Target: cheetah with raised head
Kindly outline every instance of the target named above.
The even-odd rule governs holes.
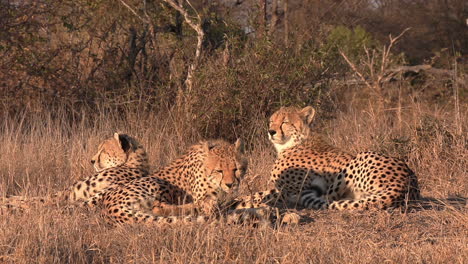
[[[243,148],[240,139],[234,145],[221,140],[209,140],[193,145],[186,154],[174,161],[168,166],[154,173],[149,177],[140,178],[102,193],[96,201],[101,200],[104,212],[109,218],[118,224],[147,222],[170,222],[178,219],[174,217],[165,216],[178,216],[188,214],[193,210],[201,211],[205,215],[209,215],[215,211],[220,198],[238,186],[245,172],[247,164],[243,154]]]
[[[354,155],[344,152],[328,144],[318,135],[312,132],[310,127],[316,111],[309,106],[302,109],[294,107],[282,107],[271,116],[268,133],[269,138],[276,148],[278,155],[271,173],[271,180],[274,184],[274,189],[267,191],[255,193],[254,195],[239,199],[238,208],[256,207],[262,205],[273,205],[280,201],[292,203],[303,207],[317,209],[335,209],[340,210],[377,208],[382,209],[399,206],[411,200],[418,200],[420,197],[417,179],[415,175],[403,161],[372,152],[365,152]]]

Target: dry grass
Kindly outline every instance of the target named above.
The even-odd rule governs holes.
[[[94,212],[64,210],[59,208],[38,208],[27,212],[1,215],[0,224],[0,262],[11,263],[153,263],[417,263],[468,263],[468,212],[466,206],[447,205],[432,209],[407,212],[394,211],[340,212],[303,210],[299,212],[304,217],[302,225],[274,229],[266,227],[256,228],[205,224],[167,227],[138,226],[121,228],[110,228],[104,225]],[[26,114],[15,119],[6,118],[0,126],[0,142],[2,149],[0,160],[0,195],[42,195],[63,189],[79,178],[93,173],[89,161],[99,141],[114,131],[123,131],[137,137],[147,147],[154,168],[166,164],[198,138],[184,138],[185,124],[175,117],[164,114],[132,114],[114,115],[107,113],[97,114],[95,121],[68,122],[60,113]],[[419,176],[423,196],[445,200],[454,196],[465,198],[468,196],[467,175],[467,105],[461,105],[462,135],[457,132],[453,111],[448,108],[439,109],[432,105],[406,102],[401,108],[376,110],[357,101],[351,101],[350,105],[331,121],[318,122],[317,129],[323,131],[333,143],[354,153],[366,149],[377,150],[388,154],[405,158]],[[249,152],[250,167],[242,189],[244,193],[265,188],[270,167],[274,159],[272,147],[264,140],[264,132],[249,140],[250,145],[256,145]]]

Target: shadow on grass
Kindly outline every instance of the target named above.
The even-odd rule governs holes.
[[[454,197],[450,197],[442,199],[438,198],[427,197],[423,197],[422,199],[407,206],[408,209],[420,211],[418,210],[437,210],[437,211],[449,209],[454,209],[459,210],[463,209],[467,207],[467,197],[456,196]]]

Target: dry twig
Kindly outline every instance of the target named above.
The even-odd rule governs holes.
[[[362,62],[369,73],[367,79],[364,74],[348,57],[342,50],[339,51],[341,55],[352,69],[359,77],[365,84],[369,89],[375,91],[381,100],[382,97],[382,86],[385,80],[387,73],[387,68],[390,63],[391,58],[390,57],[392,46],[411,28],[407,28],[394,39],[390,34],[389,39],[389,43],[388,47],[384,45],[383,50],[381,56],[381,64],[379,69],[377,70],[375,63],[378,55],[377,55],[375,50],[371,50],[364,46],[364,48],[366,55],[366,61]]]
[[[185,21],[191,28],[197,32],[197,43],[195,55],[192,64],[189,66],[185,83],[186,88],[189,93],[191,92],[193,84],[193,75],[197,68],[199,63],[200,58],[202,51],[202,45],[204,38],[205,34],[202,28],[202,19],[198,13],[192,5],[189,0],[186,1],[196,13],[196,17],[197,21],[194,20],[182,6],[174,0],[162,0],[167,3],[176,10],[184,17]]]

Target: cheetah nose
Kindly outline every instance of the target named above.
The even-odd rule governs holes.
[[[275,130],[270,130],[267,132],[271,135],[269,136],[273,136],[277,133],[276,132]]]
[[[94,164],[95,162],[95,160],[91,160],[91,163]]]
[[[234,183],[228,183],[230,184],[226,183],[225,185],[229,188],[232,188],[233,184]]]

